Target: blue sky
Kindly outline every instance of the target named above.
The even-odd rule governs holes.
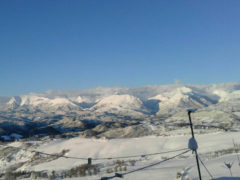
[[[69,89],[73,90],[97,87],[125,86],[134,87],[147,85],[170,84],[176,79],[188,84],[203,84],[239,81],[240,77],[240,1],[234,0],[203,0],[199,1],[187,0],[87,0],[67,0],[15,1],[1,0],[0,5],[0,95],[8,96],[32,92],[40,92],[52,89],[62,90]]]

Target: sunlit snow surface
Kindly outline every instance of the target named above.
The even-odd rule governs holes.
[[[60,152],[64,149],[70,149],[66,156],[90,158],[114,157],[134,155],[146,154],[179,149],[183,148],[187,148],[190,135],[176,135],[163,137],[159,136],[151,136],[139,138],[123,139],[114,139],[110,140],[104,139],[86,139],[78,137],[66,140],[54,140],[40,144],[40,146],[35,150],[47,153],[56,153]],[[229,170],[224,166],[224,162],[234,162],[232,173],[234,177],[240,177],[240,168],[238,164],[237,155],[234,153],[221,156],[220,157],[210,158],[206,155],[206,153],[224,149],[233,148],[233,138],[236,144],[240,144],[240,132],[221,132],[210,134],[196,135],[199,147],[198,151],[201,158],[214,177],[221,180],[225,177],[230,177]],[[195,156],[189,151],[184,158],[177,158],[147,169],[130,174],[124,176],[124,179],[131,180],[160,179],[176,179],[177,172],[184,172],[182,178],[198,179],[198,175],[196,167]],[[55,160],[32,166],[25,165],[18,170],[50,171],[54,170],[59,171],[71,168],[84,163],[87,163],[86,160],[68,159],[62,157]],[[136,165],[128,168],[126,172],[163,160],[165,158],[173,156],[182,152],[175,152],[166,154],[146,157],[147,158],[129,158],[132,159],[141,159],[141,161],[137,161]],[[76,178],[74,179],[85,179],[92,180],[99,179],[104,176],[111,176],[115,174],[108,174],[103,169],[99,175]],[[15,157],[15,161],[25,160],[31,157],[29,153],[24,154],[24,150]],[[92,163],[100,164],[104,166],[111,164],[112,160],[97,160]],[[201,168],[203,179],[210,179],[210,176],[206,172],[202,165]],[[21,143],[22,142],[16,142],[9,145],[20,147]],[[5,162],[1,162],[1,167],[8,165]]]

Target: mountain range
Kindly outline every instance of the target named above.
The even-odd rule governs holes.
[[[76,91],[58,91],[52,90],[42,93],[33,93],[10,97],[0,97],[0,135],[8,135],[12,133],[18,133],[25,137],[64,134],[80,134],[84,136],[131,137],[165,132],[172,129],[176,130],[182,124],[187,123],[187,109],[197,109],[193,116],[197,125],[204,125],[210,128],[229,130],[233,130],[239,128],[240,112],[240,82],[204,85],[188,85],[178,84],[140,87],[138,88],[116,87],[112,88],[99,88]],[[174,128],[170,128],[170,124],[175,124]]]

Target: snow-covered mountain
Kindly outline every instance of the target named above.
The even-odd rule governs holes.
[[[151,179],[176,179],[176,176],[183,179],[197,179],[195,157],[190,153],[170,161],[165,161],[168,157],[175,156],[177,152],[158,154],[156,152],[173,151],[177,149],[187,148],[188,140],[191,136],[188,118],[187,109],[198,109],[192,115],[192,119],[201,157],[215,177],[223,177],[225,173],[220,165],[225,162],[236,161],[236,150],[233,146],[233,139],[239,150],[240,114],[240,83],[227,83],[223,84],[203,85],[181,85],[177,84],[171,85],[151,86],[136,88],[100,88],[78,91],[49,91],[39,94],[27,94],[9,98],[0,98],[0,141],[16,141],[8,144],[17,148],[1,146],[0,162],[1,166],[0,171],[5,179],[10,179],[10,168],[13,175],[35,179],[39,176],[55,179],[60,176],[79,178],[84,175],[83,179],[99,179],[104,176],[113,177],[116,172],[124,173],[140,167],[149,166],[150,163],[165,162],[153,169],[149,168],[148,173],[144,170],[137,173],[123,175],[125,179],[145,179],[151,176]],[[79,167],[85,167],[89,157],[93,158],[93,167],[98,167],[94,175],[88,170],[83,172]],[[235,165],[232,170],[234,176],[238,173],[239,165]],[[122,162],[126,168],[116,168],[117,162]],[[204,170],[201,176],[208,180],[209,176]],[[145,156],[144,154],[156,154],[153,156]],[[106,157],[118,157],[116,160]],[[82,156],[87,159],[81,160]],[[133,155],[140,155],[134,158]],[[120,157],[130,157],[123,159]]]
[[[174,114],[180,111],[190,108],[194,108],[198,109],[215,106],[231,103],[239,101],[240,97],[240,83],[227,83],[223,84],[203,85],[173,85],[151,86],[136,88],[100,88],[78,91],[49,91],[39,94],[29,94],[13,97],[6,103],[4,107],[17,110],[17,109],[22,107],[34,109],[35,108],[46,111],[54,109],[65,108],[66,111],[77,110],[82,111],[87,110],[93,112],[107,112],[111,113],[126,112],[136,112],[144,114],[148,113],[159,116],[169,114]]]
[[[2,132],[6,132],[6,123],[11,123],[22,122],[22,126],[18,124],[21,132],[31,126],[39,125],[44,126],[51,126],[61,132],[87,130],[84,134],[88,136],[94,136],[107,133],[110,138],[113,134],[121,134],[122,131],[126,131],[127,136],[134,135],[134,131],[141,130],[148,133],[157,132],[156,128],[163,128],[159,125],[164,122],[181,123],[187,120],[186,109],[197,109],[195,116],[197,123],[210,123],[223,126],[230,127],[234,124],[238,126],[240,118],[240,83],[225,83],[223,84],[201,85],[184,85],[178,84],[154,86],[150,86],[135,88],[118,87],[114,88],[99,88],[77,91],[55,91],[53,90],[38,94],[27,94],[13,97],[9,99],[4,98],[0,98],[2,106],[0,108],[0,129],[1,123],[5,123]],[[111,132],[105,132],[111,129]]]
[[[100,112],[117,113],[121,113],[132,114],[140,112],[142,109],[142,105],[143,105],[142,101],[138,98],[127,94],[123,95],[112,95],[105,97],[101,99],[91,108],[93,111]]]
[[[185,109],[194,108],[194,109],[197,108],[197,109],[209,106],[210,105],[214,103],[208,98],[202,95],[195,92],[190,88],[184,87],[180,87],[182,88],[176,88],[175,90],[161,94],[159,94],[156,96],[149,98],[151,100],[159,100],[159,105],[158,103],[159,109],[160,110],[156,113],[159,115],[164,114],[173,114],[177,112]]]
[[[29,94],[31,95],[20,95],[22,96],[13,97],[8,101],[6,105],[10,108],[12,109],[16,109],[20,107],[30,108],[31,109],[35,108],[40,109],[44,111],[62,109],[71,110],[71,108],[77,108],[78,106],[73,102],[70,99],[62,97],[56,97],[52,99],[46,97],[33,94]]]

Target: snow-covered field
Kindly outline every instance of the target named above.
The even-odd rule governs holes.
[[[77,137],[70,139],[60,139],[47,142],[34,142],[40,145],[34,150],[50,154],[63,152],[61,150],[70,150],[64,155],[70,157],[93,158],[92,164],[98,164],[100,168],[100,172],[96,175],[74,178],[78,179],[96,180],[102,177],[109,177],[113,176],[115,172],[106,172],[112,169],[114,170],[114,162],[117,160],[124,160],[127,164],[125,169],[117,170],[120,173],[125,173],[163,160],[185,151],[185,150],[163,154],[148,156],[143,157],[143,156],[127,158],[120,158],[124,156],[140,155],[177,150],[188,147],[188,142],[190,135],[175,135],[170,136],[150,136],[138,138],[122,139],[114,139],[110,140],[106,139],[86,139]],[[240,145],[240,132],[218,132],[220,133],[203,134],[196,135],[199,147],[198,151],[202,160],[213,176],[214,178],[231,177],[229,170],[225,167],[224,162],[229,163],[233,162],[232,175],[240,178],[240,168],[236,152],[231,152],[227,154],[220,154],[216,155],[215,151],[227,150],[233,148],[233,139],[236,144]],[[161,179],[176,179],[177,173],[181,175],[179,179],[198,179],[198,175],[196,167],[195,156],[190,151],[182,156],[176,158],[145,169],[124,175],[124,179],[130,180]],[[50,172],[54,171],[58,173],[64,170],[73,168],[82,164],[86,164],[87,160],[59,157],[59,158],[33,165],[26,163],[17,170],[45,171]],[[10,162],[0,161],[2,170],[10,164],[22,161],[22,162],[26,161],[32,157],[32,153],[28,153],[24,154],[25,150],[22,150],[16,153]],[[201,164],[201,170],[203,179],[211,179],[209,175]],[[17,147],[21,146],[23,142],[15,142],[8,145]],[[99,158],[107,158],[110,157],[120,157],[115,159],[105,159],[93,160]],[[129,164],[130,160],[137,160],[134,165]]]

